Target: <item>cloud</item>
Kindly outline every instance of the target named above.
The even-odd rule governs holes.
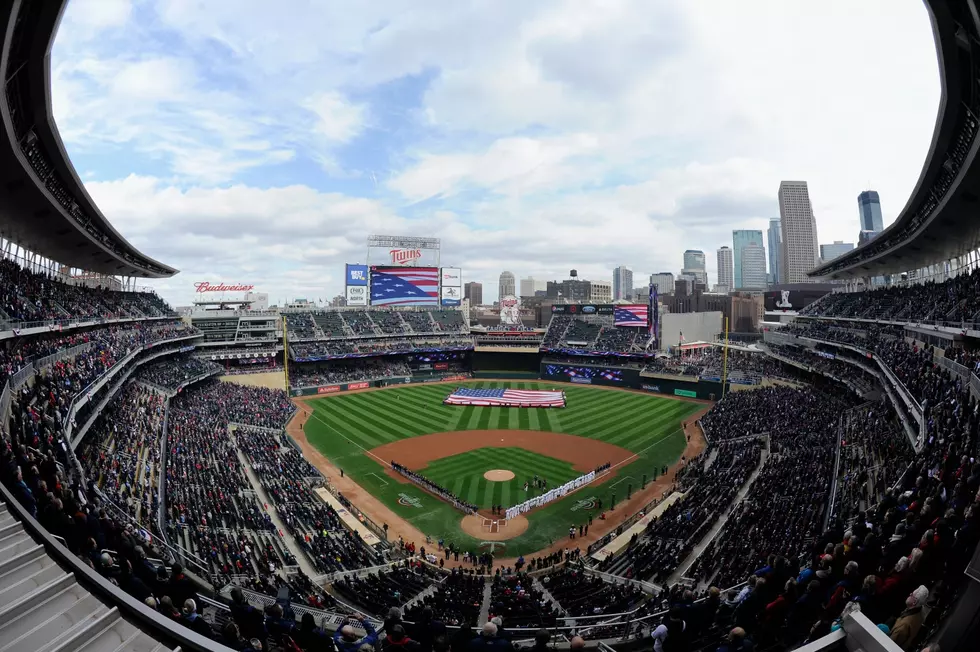
[[[168,0],[98,5],[92,15],[79,0],[69,3],[53,56],[54,107],[68,150],[109,219],[146,252],[185,271],[160,286],[165,295],[184,303],[193,278],[250,276],[275,297],[338,294],[342,263],[364,259],[364,237],[373,232],[442,236],[444,263],[462,266],[465,280],[482,280],[492,301],[499,271],[562,279],[573,266],[585,277],[609,278],[614,265],[630,264],[638,275],[680,267],[684,249],[703,249],[714,281],[714,252],[739,228],[765,228],[778,213],[775,196],[781,179],[807,179],[822,242],[856,239],[856,195],[870,185],[881,193],[886,222],[896,217],[918,176],[930,139],[940,92],[929,16],[920,2],[826,0],[817,13],[803,0],[677,3],[664,0],[586,0],[582,2],[487,0],[348,3],[296,2]]]

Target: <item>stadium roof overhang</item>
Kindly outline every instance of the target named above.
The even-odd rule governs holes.
[[[51,104],[50,53],[66,0],[45,0],[41,2],[14,1],[0,3],[0,78],[4,83],[0,107],[0,235],[26,249],[64,265],[107,275],[151,278],[170,277],[178,271],[143,255],[114,229],[88,194],[69,160],[54,121]]]
[[[812,270],[808,276],[834,279],[853,279],[905,272],[954,258],[980,248],[980,165],[975,162],[980,140],[980,23],[975,0],[948,2],[944,0],[924,0],[931,20],[938,58],[941,94],[935,129],[926,161],[912,194],[896,221],[875,238],[852,251]]]

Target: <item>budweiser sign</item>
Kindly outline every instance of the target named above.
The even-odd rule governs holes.
[[[407,265],[421,258],[422,256],[422,249],[391,249],[389,253],[392,265]]]
[[[214,292],[248,292],[254,289],[255,285],[234,284],[230,285],[226,285],[222,283],[215,284],[211,284],[208,282],[197,282],[194,284],[197,293]]]

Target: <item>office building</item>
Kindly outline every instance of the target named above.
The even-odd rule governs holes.
[[[834,241],[834,244],[820,244],[820,255],[821,261],[825,263],[834,259],[854,249],[854,243],[845,243],[841,241]]]
[[[651,274],[649,280],[650,284],[657,286],[658,295],[672,294],[674,290],[674,275],[670,272],[661,272],[659,273]]]
[[[813,213],[806,181],[781,181],[778,193],[781,225],[782,254],[780,262],[780,284],[808,283],[814,281],[806,274],[817,265],[819,256],[816,222]]]
[[[766,256],[765,249],[761,244],[748,243],[742,247],[740,261],[741,268],[739,276],[742,285],[736,289],[743,290],[765,290],[767,286],[766,265]]]
[[[478,282],[468,282],[464,284],[464,298],[469,301],[471,306],[482,305],[483,303],[482,290],[482,284]]]
[[[780,264],[782,247],[781,244],[781,221],[777,218],[771,218],[767,233],[768,245],[768,276],[770,284],[776,284],[780,283]]]
[[[686,250],[683,255],[683,261],[684,265],[680,274],[688,274],[693,276],[700,282],[707,285],[706,262],[704,253],[700,250]]]
[[[717,284],[720,290],[722,287],[727,288],[726,292],[734,287],[734,267],[733,250],[727,246],[723,246],[717,250],[717,265],[718,269],[717,276]]]
[[[534,279],[533,277],[528,277],[520,279],[520,292],[519,296],[523,298],[536,296],[537,292],[546,292],[547,288],[547,281]]]
[[[556,303],[584,303],[591,302],[591,282],[586,280],[581,280],[577,278],[572,278],[562,281],[548,281],[547,288],[546,298],[553,300]]]
[[[858,197],[860,228],[863,231],[868,231],[881,232],[883,229],[883,223],[879,195],[876,191],[862,191]]]
[[[499,275],[498,297],[498,301],[509,296],[516,296],[516,283],[514,274],[508,271],[504,271]]]
[[[591,281],[590,296],[589,301],[593,303],[611,303],[613,299],[612,300],[613,287],[611,281]]]
[[[633,274],[632,269],[626,266],[619,266],[613,270],[612,293],[613,302],[627,298],[631,292],[633,287]]]
[[[745,247],[749,245],[764,246],[763,241],[763,235],[761,230],[733,230],[733,288],[738,289],[743,288],[744,284],[741,274],[742,266],[742,253]]]

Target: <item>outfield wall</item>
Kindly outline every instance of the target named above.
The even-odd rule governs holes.
[[[290,390],[289,394],[293,397],[300,397],[332,394],[355,390],[411,384],[471,379],[469,374],[433,374],[424,376],[400,377],[378,380],[362,381],[347,383],[338,383],[316,387],[296,388]]]
[[[475,375],[484,372],[496,372],[507,371],[531,373],[537,375],[542,358],[541,352],[528,353],[496,352],[477,351],[472,354],[472,368]],[[502,377],[498,372],[494,377]]]
[[[709,381],[680,376],[657,376],[642,374],[639,369],[602,364],[589,364],[584,357],[581,363],[542,363],[540,367],[540,379],[551,380],[586,385],[599,385],[641,390],[661,394],[706,400],[719,400],[722,394],[722,384],[717,381]]]

